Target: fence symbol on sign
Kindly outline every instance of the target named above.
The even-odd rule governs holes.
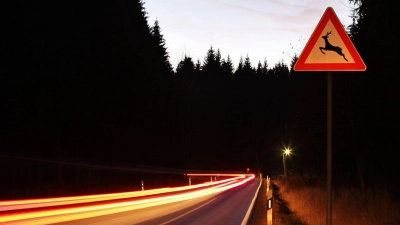
[[[342,50],[341,48],[337,46],[333,46],[333,45],[329,43],[328,38],[329,34],[333,33],[331,32],[326,32],[328,33],[324,36],[321,37],[324,39],[325,43],[325,47],[319,47],[320,51],[324,54],[326,53],[321,50],[329,51],[333,51],[342,56],[343,56],[343,58],[347,61],[348,61],[345,56],[342,52]]]

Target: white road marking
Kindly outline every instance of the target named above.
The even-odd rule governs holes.
[[[241,224],[242,225],[246,225],[250,216],[252,210],[256,199],[260,188],[262,183],[262,179],[260,183],[260,184],[256,192],[254,197],[248,210],[244,219]]]

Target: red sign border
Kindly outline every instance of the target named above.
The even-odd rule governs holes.
[[[339,20],[332,7],[328,7],[325,11],[317,26],[311,36],[299,58],[294,67],[295,71],[366,71],[366,66],[345,30]],[[326,26],[330,19],[337,32],[354,60],[354,63],[305,63],[305,62],[316,43],[319,38],[321,38],[320,35]]]

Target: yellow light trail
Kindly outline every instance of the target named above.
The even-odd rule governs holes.
[[[203,196],[220,192],[239,186],[254,178],[254,175],[250,176],[239,174],[239,176],[218,181],[205,183],[196,185],[171,188],[164,188],[145,191],[130,192],[95,195],[56,198],[36,199],[9,201],[0,201],[0,224],[45,224],[62,222],[80,219],[111,214],[121,212],[149,207],[180,201],[196,198]],[[79,204],[93,202],[91,205],[81,206]],[[209,174],[201,174],[200,176],[213,176]],[[136,197],[147,197],[148,198],[133,199]],[[50,207],[47,209],[39,209],[42,207]],[[93,204],[99,201],[103,201],[97,204]],[[224,177],[224,173],[219,175]],[[121,200],[116,203],[115,200]],[[106,201],[114,201],[111,203]],[[78,204],[73,206],[70,204]]]

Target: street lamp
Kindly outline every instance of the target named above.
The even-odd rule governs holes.
[[[287,178],[287,174],[286,163],[286,157],[290,155],[291,151],[289,148],[286,148],[283,152],[283,160],[284,174],[284,178]]]

